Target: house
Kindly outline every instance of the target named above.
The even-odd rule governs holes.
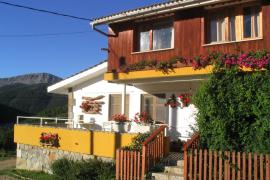
[[[203,81],[207,78],[207,74],[211,73],[212,67],[206,65],[200,68],[194,59],[199,58],[203,61],[203,57],[214,51],[230,54],[270,48],[270,38],[267,33],[269,28],[269,3],[265,1],[250,1],[242,0],[238,1],[220,0],[175,0],[123,12],[95,19],[91,24],[94,30],[108,37],[108,68],[105,74],[104,79],[110,82],[124,85],[130,85],[145,92],[146,93],[136,97],[141,101],[136,103],[132,98],[131,94],[124,92],[128,96],[124,96],[132,105],[131,111],[134,106],[139,107],[137,110],[149,112],[155,120],[169,125],[172,136],[180,136],[187,137],[189,133],[185,133],[186,125],[194,124],[194,118],[191,112],[195,109],[193,106],[181,107],[181,103],[178,107],[164,107],[163,105],[173,94],[177,97],[182,97],[187,94],[192,95]],[[102,25],[108,25],[108,33],[102,32],[98,27]]]
[[[170,136],[172,140],[187,139],[191,131],[190,126],[195,123],[196,108],[192,104],[191,96],[212,71],[213,67],[209,64],[203,64],[205,56],[214,51],[225,53],[236,54],[240,52],[248,52],[252,50],[270,49],[270,36],[268,32],[270,28],[270,2],[262,0],[173,0],[94,19],[91,23],[92,28],[99,33],[108,37],[108,61],[102,63],[49,87],[48,91],[54,93],[67,94],[69,98],[69,117],[63,126],[68,126],[68,130],[45,128],[44,118],[39,119],[41,127],[25,126],[19,124],[15,126],[15,140],[19,145],[19,151],[30,149],[34,146],[39,148],[37,133],[29,137],[25,137],[21,132],[26,130],[34,132],[56,132],[61,136],[59,150],[103,157],[122,158],[121,152],[115,150],[129,143],[132,136],[139,132],[136,128],[132,128],[134,124],[124,133],[116,133],[113,124],[108,123],[114,114],[123,114],[131,120],[137,112],[147,112],[157,125],[161,126],[156,133],[153,133],[149,141],[145,142],[140,158],[141,168],[136,168],[142,178],[155,163],[151,163],[165,156],[163,148],[151,149],[154,143],[157,147],[169,145],[163,142],[164,130],[164,124],[168,126]],[[103,31],[98,27],[108,25],[108,33]],[[117,180],[121,175],[122,169],[117,172]],[[43,158],[55,159],[49,155]],[[83,108],[85,100],[88,108]],[[55,123],[59,122],[59,119],[55,119]],[[25,158],[18,153],[21,159]],[[83,141],[88,142],[83,145]],[[152,156],[152,152],[157,153]],[[151,159],[154,155],[155,159]]]

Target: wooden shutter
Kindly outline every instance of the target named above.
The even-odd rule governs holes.
[[[166,120],[167,113],[167,109],[164,105],[166,101],[166,97],[165,94],[155,94],[153,95],[146,94],[142,95],[141,101],[142,103],[141,110],[142,112],[146,112],[152,116],[153,120],[161,122],[165,122]]]
[[[130,99],[129,101],[129,95],[126,95],[126,99],[125,108],[125,114],[128,119],[129,117],[129,103]]]
[[[111,119],[111,117],[115,114],[122,114],[122,95],[120,94],[112,94],[110,95],[109,106],[109,119]],[[129,95],[126,95],[126,103],[125,114],[128,118],[129,116]]]
[[[111,96],[110,94],[109,111],[109,119],[111,119],[114,114],[121,114],[121,99],[122,99],[120,94],[112,94]]]

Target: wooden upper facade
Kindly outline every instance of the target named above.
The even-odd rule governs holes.
[[[237,53],[241,51],[248,52],[246,51],[261,49],[270,49],[270,3],[262,1],[243,2],[230,1],[225,3],[208,6],[186,9],[153,16],[115,23],[109,23],[109,34],[108,47],[109,51],[108,64],[108,71],[119,70],[120,66],[133,64],[143,60],[149,61],[151,60],[166,61],[176,56],[180,56],[190,58],[201,55],[206,55],[212,51],[217,51],[227,53]]]

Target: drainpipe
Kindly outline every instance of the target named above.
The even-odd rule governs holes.
[[[122,109],[121,110],[123,115],[124,113],[127,117],[127,114],[125,114],[126,110],[126,84],[123,85],[122,100]]]

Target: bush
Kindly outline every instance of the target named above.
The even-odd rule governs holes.
[[[102,162],[104,161],[96,160],[89,160],[91,159],[84,161],[74,161],[64,158],[56,161],[52,164],[51,168],[54,175],[56,175],[57,179],[70,180],[68,179],[81,180],[89,179],[102,180],[109,180],[114,178],[115,174],[115,167],[114,163]]]
[[[199,111],[197,119],[197,125],[199,129],[201,140],[201,145],[208,148],[218,150],[228,150],[247,151],[265,153],[270,153],[270,75],[269,71],[256,71],[248,73],[244,72],[241,72],[234,68],[220,72],[216,72],[211,75],[210,79],[201,86],[193,98],[194,103]]]
[[[4,149],[6,151],[15,151],[16,147],[16,146],[13,139],[14,135],[14,131],[13,127],[11,127],[7,125],[0,127],[0,149]]]
[[[142,145],[145,140],[150,136],[150,133],[140,133],[135,137],[133,138],[131,144],[129,146],[125,147],[124,148],[128,150],[135,151],[142,151]]]

